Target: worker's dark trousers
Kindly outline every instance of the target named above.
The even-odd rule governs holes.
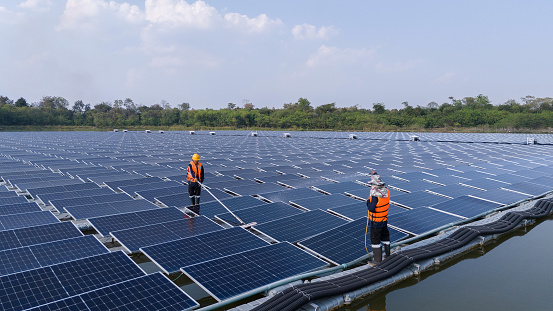
[[[378,226],[374,226],[374,224],[371,224],[370,232],[370,236],[371,242],[373,248],[380,247],[381,247],[381,242],[384,244],[390,244],[390,236],[389,231],[387,227],[387,224],[383,226],[379,224]]]
[[[200,201],[201,187],[198,183],[194,182],[190,182],[188,186],[189,198],[190,196],[191,204],[190,209],[195,213],[199,215],[200,213]]]

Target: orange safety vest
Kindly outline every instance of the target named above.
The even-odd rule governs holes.
[[[387,221],[388,217],[388,213],[390,198],[390,193],[388,189],[386,188],[388,195],[386,198],[378,198],[378,202],[375,209],[376,210],[374,213],[369,211],[369,219],[373,222],[382,222]],[[372,197],[372,195],[369,199],[369,203],[371,201]]]
[[[192,160],[187,168],[187,180],[191,182],[196,182],[197,180],[195,179],[201,179],[201,176],[202,165],[199,161],[197,167],[196,165]],[[190,171],[190,167],[192,167],[192,172]],[[200,180],[200,182],[204,182],[201,180]]]

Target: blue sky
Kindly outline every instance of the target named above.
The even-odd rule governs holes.
[[[103,101],[130,98],[139,105],[152,105],[164,100],[174,106],[187,101],[194,109],[225,108],[230,101],[241,107],[246,99],[257,107],[281,108],[284,103],[296,102],[301,96],[316,106],[334,102],[337,106],[371,108],[373,103],[382,102],[389,108],[402,108],[401,102],[424,106],[431,102],[449,102],[448,96],[459,98],[484,94],[495,104],[530,95],[541,97],[553,96],[553,41],[552,1],[276,1],[272,0],[194,1],[172,0],[122,1],[88,0],[5,0],[0,2],[0,94],[15,99],[22,97],[34,103],[44,96],[64,96],[72,105],[77,99],[94,105]]]

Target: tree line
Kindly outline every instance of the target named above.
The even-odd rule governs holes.
[[[424,106],[413,106],[404,101],[402,109],[386,109],[385,103],[374,103],[371,110],[356,106],[341,108],[332,103],[315,107],[305,98],[299,98],[297,102],[284,104],[282,108],[256,108],[251,102],[245,102],[242,108],[233,103],[228,103],[226,108],[218,109],[193,109],[189,103],[183,103],[173,108],[166,100],[150,106],[136,104],[129,98],[99,103],[93,106],[78,100],[71,105],[65,98],[56,96],[44,96],[39,102],[29,103],[23,98],[13,100],[5,96],[0,96],[0,126],[88,126],[100,128],[130,128],[142,126],[163,127],[175,126],[198,129],[217,128],[246,129],[250,128],[314,130],[354,130],[358,131],[447,129],[456,128],[481,128],[503,130],[545,129],[553,127],[553,97],[539,98],[531,96],[522,97],[520,101],[512,100],[494,106],[486,96],[481,94],[474,97],[465,97],[461,99],[449,98],[450,102],[441,103],[431,102]]]

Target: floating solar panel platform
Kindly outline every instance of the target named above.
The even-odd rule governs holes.
[[[488,190],[484,192],[479,192],[475,194],[470,194],[470,196],[479,198],[485,200],[493,201],[502,205],[508,205],[531,197],[531,195],[524,194],[516,192],[506,190],[502,189],[491,189],[493,190]]]
[[[39,212],[43,210],[35,203],[27,202],[25,203],[19,203],[4,205],[0,206],[0,216],[5,215],[19,214],[33,212]]]
[[[502,186],[502,188],[528,195],[537,196],[553,190],[553,185],[549,186],[545,186],[537,184],[534,184],[530,182],[520,182],[510,185],[506,186]]]
[[[145,200],[137,200],[131,199],[131,200],[101,203],[96,203],[76,206],[66,207],[65,211],[71,215],[75,219],[87,219],[91,218],[125,213],[159,209],[158,206]]]
[[[370,235],[370,225],[365,217],[340,226],[314,236],[298,243],[301,246],[337,265],[348,263],[368,255],[367,250],[372,253]],[[401,240],[409,235],[389,227],[390,239],[391,243]]]
[[[164,271],[167,273],[172,273],[177,271],[183,267],[211,260],[264,246],[268,243],[240,227],[230,228],[231,229],[220,230],[174,241],[141,248],[140,251],[146,255]]]
[[[241,209],[250,208],[256,206],[267,204],[267,203],[249,196],[241,196],[239,197],[234,197],[220,200],[227,208],[234,212]],[[205,203],[200,203],[200,214],[205,216],[209,218],[214,218],[215,215],[225,213],[228,211],[217,201],[212,201]]]
[[[71,222],[60,222],[51,224],[35,226],[24,228],[10,230],[0,231],[0,250],[15,248],[65,239],[76,237],[83,236],[82,232]]]
[[[45,187],[37,188],[27,189],[27,192],[35,198],[40,194],[48,194],[60,192],[73,191],[91,189],[100,189],[100,187],[93,183],[77,183],[77,184],[58,186]]]
[[[484,192],[484,191],[477,189],[461,185],[462,184],[453,184],[455,185],[440,186],[426,190],[429,192],[434,193],[451,198],[454,198],[466,195],[477,195]]]
[[[337,194],[344,193],[348,191],[362,190],[366,190],[370,191],[370,188],[367,187],[358,183],[350,181],[351,182],[344,182],[332,184],[323,185],[315,186],[316,189],[321,190],[327,193],[332,194]]]
[[[320,192],[306,188],[300,188],[298,189],[291,189],[280,191],[267,193],[263,193],[261,196],[264,198],[273,202],[284,202],[286,203],[294,200],[308,198],[313,197],[324,196],[324,194]]]
[[[476,197],[468,196],[462,196],[445,202],[434,205],[430,208],[441,211],[465,218],[472,218],[493,210],[501,206],[501,203],[495,203],[488,201],[483,200]]]
[[[319,209],[279,219],[254,226],[255,230],[262,233],[271,238],[277,241],[283,241],[296,242],[317,234],[331,229],[341,225],[348,221],[330,214]]]
[[[331,195],[320,196],[309,198],[300,199],[289,201],[292,203],[308,210],[327,209],[339,206],[346,205],[354,203],[359,200],[353,199],[344,195],[338,194],[333,194]]]
[[[188,266],[180,269],[196,283],[219,301],[227,300],[240,294],[278,281],[289,277],[325,267],[328,264],[288,243],[284,242],[263,247],[194,265]]]
[[[189,237],[224,229],[223,228],[205,217],[194,217],[186,219],[170,221],[151,225],[110,232],[110,235],[119,241],[126,250],[130,252],[138,252],[140,248],[158,244]]]

